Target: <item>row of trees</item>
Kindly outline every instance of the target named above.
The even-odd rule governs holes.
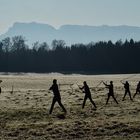
[[[135,42],[132,38],[129,42],[127,39],[124,43],[120,40],[114,43],[110,41],[106,42],[102,41],[95,43],[92,42],[88,44],[75,44],[70,46],[66,46],[65,42],[62,40],[52,40],[51,50],[46,42],[41,43],[35,42],[32,47],[28,46],[24,37],[20,36],[16,36],[12,38],[6,38],[0,41],[0,72],[48,72],[79,73],[95,74],[108,73],[136,73],[140,72],[140,60],[139,56],[140,52],[140,42]]]

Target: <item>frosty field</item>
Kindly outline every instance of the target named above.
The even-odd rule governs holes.
[[[137,83],[140,81],[140,74],[122,75],[73,75],[51,74],[10,74],[8,75],[0,74],[0,80],[4,81],[0,85],[2,88],[2,92],[0,95],[0,139],[5,140],[43,140],[47,139],[49,140],[58,139],[65,140],[69,139],[84,140],[91,140],[95,139],[100,140],[100,139],[107,140],[140,140],[140,96],[138,93],[132,102],[127,94],[125,101],[122,100],[124,93],[124,88],[120,81],[121,80],[128,80],[131,86],[130,87],[132,95],[134,95]],[[48,90],[51,85],[54,78],[58,80],[59,87],[61,95],[62,101],[67,110],[67,114],[65,115],[60,108],[56,102],[52,115],[49,115],[49,110],[52,102],[53,94]],[[97,110],[95,110],[89,100],[87,100],[84,110],[82,106],[84,95],[79,89],[77,85],[82,86],[83,81],[87,81],[87,83],[91,89],[92,97],[97,106]],[[102,83],[100,83],[102,80],[107,82],[108,84],[111,79],[114,82],[115,96],[119,103],[118,106],[111,97],[108,104],[109,105],[105,105],[108,91]]]

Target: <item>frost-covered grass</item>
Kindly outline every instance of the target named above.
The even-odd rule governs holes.
[[[9,75],[0,75],[0,79],[4,82],[1,83],[2,91],[0,98],[0,139],[10,140],[21,139],[34,140],[57,139],[80,139],[78,140],[85,139],[106,139],[104,140],[113,139],[117,140],[126,139],[139,139],[140,135],[140,95],[137,95],[133,102],[126,95],[126,100],[122,101],[124,90],[123,86],[119,81],[128,77],[128,81],[130,82],[132,95],[134,94],[137,82],[140,80],[140,75],[97,75],[73,75],[51,74],[11,74]],[[59,107],[57,103],[55,106],[52,115],[47,114],[51,105],[53,94],[50,92],[48,90],[51,85],[54,78],[58,79],[59,86],[62,98],[62,102],[66,108],[68,113],[65,115]],[[82,109],[84,94],[79,90],[78,85],[81,86],[83,81],[87,81],[88,84],[91,89],[92,97],[97,105],[97,110],[94,109],[88,99],[84,109]],[[111,98],[108,105],[105,105],[106,100],[107,96],[107,90],[102,83],[97,87],[96,87],[102,80],[108,82],[112,79],[114,81],[115,95],[120,105],[117,105]],[[12,85],[13,87],[13,93],[12,90]]]

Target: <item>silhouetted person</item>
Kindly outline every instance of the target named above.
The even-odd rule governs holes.
[[[2,90],[1,91],[1,86],[0,89],[0,94]],[[2,81],[3,80],[0,80],[0,84]]]
[[[51,86],[49,90],[52,90],[54,94],[53,101],[52,99],[52,103],[49,113],[51,114],[55,103],[58,102],[58,103],[62,108],[65,113],[66,113],[66,109],[64,107],[61,102],[61,98],[60,93],[58,88],[57,81],[55,78],[53,81],[53,85]]]
[[[137,85],[136,92],[133,97],[134,98],[138,92],[139,94],[140,92],[140,80],[138,84]]]
[[[118,103],[114,95],[114,92],[113,81],[112,82],[111,80],[109,85],[103,82],[103,83],[106,87],[107,88],[109,89],[108,97],[106,103],[107,106],[110,96],[112,96],[115,102],[118,104]]]
[[[130,88],[130,86],[127,80],[125,83],[121,82],[124,86],[125,90],[125,93],[123,98],[122,101],[124,101],[125,97],[127,94],[128,93],[131,101],[132,101],[131,94],[129,86]]]
[[[83,83],[84,84],[83,87],[80,88],[79,86],[80,90],[81,88],[81,91],[82,89],[85,94],[84,100],[83,103],[82,108],[84,108],[85,104],[87,99],[89,99],[91,103],[92,103],[96,110],[96,108],[97,108],[93,100],[92,99],[90,90],[85,80]]]

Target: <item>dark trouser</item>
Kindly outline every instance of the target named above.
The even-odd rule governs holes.
[[[129,90],[125,90],[125,93],[123,99],[124,101],[126,94],[127,96],[127,92],[129,95],[131,101],[132,99],[131,94]]]
[[[111,95],[112,97],[117,104],[118,104],[118,103],[114,95],[115,94],[108,93],[108,97],[106,103],[107,105],[110,98]]]
[[[84,107],[87,99],[88,97],[91,103],[92,103],[95,108],[96,108],[96,106],[94,102],[91,97],[92,96],[89,96],[85,95],[84,100],[82,107],[83,109]]]
[[[134,98],[139,91],[140,94],[140,90],[136,90],[136,92],[133,97]]]
[[[61,102],[61,98],[59,97],[54,97],[52,101],[52,103],[49,113],[51,114],[54,107],[54,105],[57,101],[58,103],[65,113],[66,111],[66,110]]]

